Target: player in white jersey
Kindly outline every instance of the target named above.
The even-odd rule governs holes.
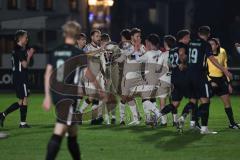
[[[103,78],[102,71],[104,68],[105,63],[104,59],[104,55],[99,51],[98,53],[98,50],[100,50],[101,34],[100,30],[95,30],[91,31],[91,43],[87,44],[85,48],[84,49],[86,53],[88,53],[96,51],[96,53],[95,53],[90,56],[89,57],[89,61],[88,65],[93,74],[95,75],[100,85],[104,88],[104,82]],[[86,101],[87,105],[88,104],[92,103],[92,110],[96,112],[93,112],[93,118],[91,122],[91,124],[95,125],[96,124],[102,124],[103,120],[102,113],[102,101],[98,101],[100,100],[94,98],[97,93],[97,91],[94,85],[87,79],[84,80],[84,85],[87,96],[88,94],[88,98]]]
[[[117,53],[120,53],[120,49],[119,49],[118,45],[113,42],[111,42],[111,39],[109,35],[105,33],[104,32],[101,36],[101,47],[104,48],[104,55],[106,63],[105,66],[105,72],[103,73],[105,84],[105,88],[106,92],[110,93],[106,104],[106,108],[105,117],[106,124],[115,124],[116,122],[116,113],[115,111],[117,100],[115,97],[115,96],[117,93],[117,83],[119,78],[117,77],[119,76],[118,72],[118,68],[117,63],[113,63],[113,60],[116,55],[117,49],[119,52]],[[110,113],[111,115],[111,123],[110,120]]]
[[[121,57],[120,59],[122,59],[121,62],[118,63],[119,74],[118,87],[117,85],[118,94],[121,95],[122,95],[122,89],[121,85],[123,78],[122,79],[123,75],[124,77],[123,72],[125,61],[124,61],[126,57],[125,56],[124,54],[128,54],[123,52],[126,51],[130,51],[130,53],[134,51],[134,48],[132,44],[130,43],[131,39],[131,30],[129,29],[123,29],[120,34],[121,38],[121,41],[119,47],[122,48]],[[125,125],[125,104],[121,103],[123,102],[121,100],[119,105],[120,119],[120,125]]]
[[[130,107],[130,109],[132,113],[132,117],[133,121],[128,125],[136,125],[140,123],[139,119],[139,115],[135,101],[136,93],[132,89],[137,86],[142,84],[144,82],[141,73],[141,63],[140,63],[135,60],[145,52],[144,47],[141,43],[141,30],[134,27],[131,31],[131,43],[133,44],[125,43],[122,47],[125,53],[122,54],[126,54],[121,57],[124,57],[122,62],[125,61],[124,65],[123,74],[123,78],[121,86],[122,96],[122,104],[119,105],[124,105],[126,104],[124,103],[128,103]],[[120,106],[120,109],[124,107]]]
[[[155,100],[158,93],[162,94],[160,90],[158,88],[160,87],[158,78],[160,77],[157,73],[156,75],[156,68],[160,68],[158,67],[158,63],[161,53],[162,52],[158,49],[159,41],[159,36],[156,34],[151,34],[147,37],[146,42],[146,46],[147,52],[143,55],[137,59],[137,61],[145,64],[145,73],[144,75],[146,83],[140,86],[136,86],[135,89],[136,91],[141,93],[141,97],[143,101],[143,105],[144,111],[146,115],[146,124],[152,124],[151,116],[151,112],[153,112],[157,117],[161,116],[159,114],[159,110],[153,102],[152,100]]]

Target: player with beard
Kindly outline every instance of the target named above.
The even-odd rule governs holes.
[[[88,81],[90,80],[85,79],[84,81],[84,85],[86,92],[87,95],[89,96],[87,100],[86,99],[86,103],[84,102],[85,106],[92,103],[93,116],[92,119],[91,124],[94,125],[102,124],[104,120],[102,113],[103,115],[102,105],[103,105],[102,101],[100,101],[94,98],[96,96],[94,96],[97,92],[95,88],[91,82]],[[95,52],[97,53],[89,57],[89,67],[92,72],[97,78],[101,86],[104,86],[104,81],[102,72],[104,72],[105,68],[105,59],[103,54],[101,53],[103,52]],[[84,49],[87,53],[97,51],[101,49],[100,45],[101,41],[101,31],[99,30],[94,30],[90,32],[91,38],[91,43],[87,44],[85,48]]]

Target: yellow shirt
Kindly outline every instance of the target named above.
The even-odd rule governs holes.
[[[220,77],[224,76],[223,72],[219,69],[208,59],[207,60],[209,75],[209,76],[214,77]],[[227,68],[227,55],[225,49],[221,48],[220,47],[220,52],[219,54],[214,56],[216,58],[220,65],[221,65],[226,68]]]

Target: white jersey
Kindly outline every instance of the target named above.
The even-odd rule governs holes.
[[[171,82],[171,73],[170,73],[168,61],[169,57],[169,51],[165,51],[167,52],[163,52],[161,53],[157,63],[160,68],[156,68],[157,71],[161,71],[163,73],[161,74],[160,75],[159,80],[162,81],[163,81],[170,84]]]
[[[100,47],[96,45],[96,46],[91,43],[87,44],[84,48],[84,51],[88,52],[95,51],[99,49],[100,49]]]
[[[159,68],[158,63],[161,53],[161,51],[159,50],[150,50],[152,51],[148,51],[143,55],[137,59],[138,62],[146,64],[145,65],[145,72],[144,70],[146,82],[150,85],[154,85],[158,82],[159,74],[156,74],[156,68]]]
[[[104,82],[103,75],[101,71],[102,71],[101,69],[105,70],[104,69],[106,68],[106,62],[104,56],[105,55],[101,52],[99,52],[93,56],[90,56],[88,59],[88,66],[89,68],[95,76],[97,80],[102,88],[104,87]],[[99,46],[95,46],[91,43],[88,43],[84,49],[87,52],[96,51],[100,49],[100,47]],[[95,89],[95,87],[93,83],[88,81],[89,80],[84,80],[85,84],[84,84],[86,88]],[[91,91],[87,91],[86,90],[87,94],[91,94],[95,91],[89,90]]]

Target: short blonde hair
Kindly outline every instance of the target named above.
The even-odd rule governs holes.
[[[66,37],[70,37],[76,39],[77,37],[81,32],[81,26],[78,22],[74,21],[70,21],[66,22],[62,27],[63,35],[66,39]]]

